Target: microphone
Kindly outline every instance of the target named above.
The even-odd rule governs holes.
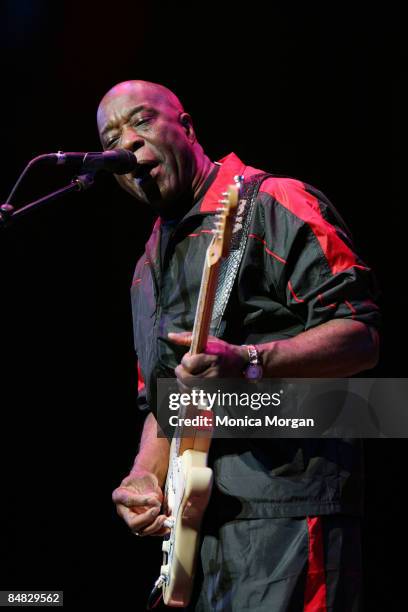
[[[98,152],[62,152],[46,154],[41,156],[46,163],[50,163],[56,165],[65,165],[76,170],[83,172],[95,172],[103,170],[121,175],[135,171],[139,166],[135,156],[132,152],[125,149],[117,149],[117,150]]]

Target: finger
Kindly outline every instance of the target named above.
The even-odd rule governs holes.
[[[190,332],[181,332],[177,333],[171,332],[167,334],[169,339],[170,340],[176,344],[184,346],[190,346],[192,338],[192,333]]]
[[[170,529],[166,527],[165,527],[150,535],[154,537],[160,536],[162,537],[167,535],[170,533]]]
[[[191,388],[182,383],[176,372],[177,382],[177,386],[181,394],[182,393],[189,393],[191,392]]]
[[[121,504],[129,508],[140,506],[151,507],[161,506],[161,501],[157,495],[150,495],[135,493],[130,491],[126,489],[119,488],[114,491],[112,495],[112,499],[115,504]]]
[[[136,480],[134,475],[130,475],[122,481],[117,489],[126,489],[130,493],[141,494],[145,495],[149,497],[158,498],[160,502],[162,498],[162,491],[158,483],[149,479],[143,478],[136,478]]]
[[[200,354],[194,355],[187,353],[182,357],[181,363],[187,371],[191,374],[197,374],[201,373],[207,369],[214,366],[218,363],[219,359],[217,355]]]
[[[129,508],[136,506],[156,506],[160,507],[161,503],[159,499],[157,494],[147,493],[137,493],[133,492],[126,488],[122,487],[118,487],[118,488],[114,490],[112,495],[112,499],[115,504],[121,504]]]
[[[142,515],[135,514],[129,518],[129,526],[132,531],[137,532],[143,532],[144,533],[146,529],[150,529],[154,524],[161,528],[162,524],[157,525],[157,519],[160,514],[160,510],[153,509],[148,511]]]
[[[160,511],[159,507],[152,508],[148,508],[143,506],[134,507],[130,509],[123,505],[119,504],[116,507],[116,509],[118,514],[130,527],[134,521],[139,521],[145,525],[149,524],[159,515]]]
[[[145,528],[138,534],[142,536],[163,535],[170,532],[170,529],[164,525],[164,521],[169,517],[162,514],[157,517],[153,523]]]
[[[191,374],[183,365],[179,364],[174,371],[181,391],[187,393],[191,392],[191,388],[197,385],[201,379],[201,376]]]
[[[203,379],[206,378],[217,377],[218,369],[215,365],[208,368],[202,372],[198,374],[192,374],[185,369],[183,365],[179,364],[175,369],[175,374],[177,378],[178,383],[182,392],[191,392],[191,388],[199,386]]]
[[[120,505],[116,508],[118,513],[132,531],[138,531],[142,530],[152,524],[155,520],[159,514],[161,508],[150,509],[142,513],[139,513],[132,511],[125,506]]]

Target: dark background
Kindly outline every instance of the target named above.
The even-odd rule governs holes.
[[[407,299],[405,271],[405,175],[402,157],[405,106],[401,100],[405,81],[402,67],[406,58],[397,3],[378,7],[329,2],[324,10],[315,3],[232,6],[225,3],[161,4],[145,2],[89,3],[7,0],[1,20],[2,65],[1,168],[0,198],[4,200],[27,161],[42,152],[100,150],[94,115],[99,99],[114,83],[134,77],[160,82],[176,91],[195,120],[198,137],[213,160],[233,150],[250,165],[300,178],[321,188],[336,205],[352,229],[359,253],[376,271],[382,291],[381,304],[384,316],[381,362],[371,376],[406,377],[406,322]],[[135,540],[117,517],[109,497],[129,468],[137,448],[139,420],[135,404],[136,382],[128,291],[133,269],[151,229],[153,216],[118,188],[111,176],[101,176],[92,190],[56,201],[0,233],[1,293],[1,457],[0,588],[5,589],[64,589],[67,609],[77,610],[84,601],[90,609],[103,602],[117,611],[140,610],[160,564],[159,540]],[[371,440],[366,443],[367,482],[364,546],[366,610],[395,609],[404,566],[402,501],[407,445],[406,440]],[[64,170],[38,168],[29,175],[14,202],[19,206],[71,180]]]

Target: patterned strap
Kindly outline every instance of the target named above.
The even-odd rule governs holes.
[[[241,193],[241,198],[238,205],[231,243],[229,255],[222,263],[220,267],[217,287],[210,329],[210,334],[219,337],[221,330],[222,318],[228,303],[244,252],[255,207],[256,200],[260,186],[264,179],[272,175],[265,173],[259,173],[244,181]]]

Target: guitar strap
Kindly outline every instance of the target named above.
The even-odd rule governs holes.
[[[214,302],[213,313],[210,328],[210,334],[217,337],[221,334],[222,318],[225,312],[239,268],[247,242],[249,231],[254,213],[256,200],[261,183],[268,177],[273,175],[266,173],[258,173],[245,180],[241,189],[241,196],[238,205],[233,228],[229,254],[227,258],[222,262],[219,270],[218,283]]]

